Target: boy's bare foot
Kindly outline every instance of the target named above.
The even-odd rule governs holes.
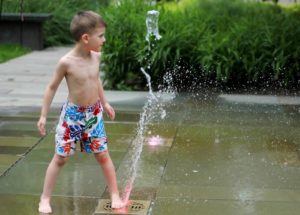
[[[38,211],[41,213],[43,213],[47,214],[52,213],[52,209],[50,205],[50,200],[44,199],[41,198],[39,205]]]
[[[126,205],[126,203],[122,201],[119,195],[118,194],[114,195],[113,193],[112,197],[111,201],[112,200],[111,206],[113,209],[117,209],[124,208]]]

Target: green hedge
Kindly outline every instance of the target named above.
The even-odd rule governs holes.
[[[151,67],[150,72],[156,86],[160,83],[164,73],[168,70],[176,73],[173,78],[180,89],[186,90],[192,85],[209,85],[232,88],[253,87],[267,87],[298,88],[300,76],[300,27],[300,7],[284,8],[276,5],[253,2],[247,2],[236,0],[209,0],[195,1],[182,7],[178,3],[178,9],[170,9],[162,4],[149,8],[149,5],[141,5],[143,1],[125,1],[118,7],[112,7],[104,11],[104,15],[110,25],[108,29],[108,42],[105,48],[105,59],[108,84],[111,88],[131,89],[142,88],[146,84],[140,72],[140,66],[146,66],[144,57],[147,56],[147,44],[144,39],[146,32],[145,21],[146,11],[150,9],[156,9],[160,11],[159,23],[162,39],[155,42],[155,47],[151,51],[150,55]]]
[[[238,88],[261,87],[298,89],[300,84],[300,5],[287,8],[277,5],[245,0],[181,0],[177,5],[175,1],[160,1],[155,5],[149,5],[150,1],[138,0],[122,0],[120,5],[109,4],[109,0],[104,1],[100,0],[33,0],[24,2],[24,12],[51,12],[54,16],[45,24],[45,43],[49,46],[72,43],[69,34],[69,23],[73,15],[79,10],[96,10],[102,15],[108,24],[106,37],[107,43],[104,48],[103,65],[106,87],[113,89],[146,89],[146,82],[140,71],[140,67],[146,67],[150,61],[151,68],[147,70],[151,75],[155,87],[161,84],[163,75],[169,70],[173,75],[173,80],[177,86],[178,90],[186,90],[199,86],[216,86],[234,89]],[[147,11],[155,9],[160,12],[159,21],[160,32],[162,39],[154,42],[154,47],[148,52],[148,44],[145,40],[146,32],[145,20]],[[3,6],[3,12],[14,12],[19,11],[19,1],[5,0]]]

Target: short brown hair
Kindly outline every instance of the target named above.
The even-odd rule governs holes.
[[[82,35],[86,33],[91,33],[98,27],[105,27],[105,29],[107,25],[106,24],[100,15],[92,11],[81,11],[77,13],[73,18],[70,25],[70,32],[72,37],[75,41],[79,41],[80,40]]]

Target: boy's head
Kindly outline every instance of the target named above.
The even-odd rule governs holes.
[[[94,30],[100,27],[101,28],[106,28],[106,24],[100,15],[92,11],[79,11],[73,18],[70,25],[70,32],[73,39],[78,42],[83,34],[89,34],[93,33]]]

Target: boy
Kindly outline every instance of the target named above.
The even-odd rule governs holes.
[[[43,192],[41,196],[38,210],[42,213],[53,213],[50,204],[51,195],[57,178],[61,169],[68,159],[70,155],[74,154],[76,145],[80,144],[81,151],[93,152],[97,162],[101,165],[108,187],[112,202],[112,208],[121,208],[125,206],[119,195],[114,166],[107,150],[107,144],[102,115],[103,109],[112,121],[115,117],[115,111],[106,100],[104,94],[103,86],[99,77],[99,63],[100,52],[105,40],[104,36],[106,28],[106,24],[99,15],[91,11],[83,11],[74,16],[70,26],[70,31],[72,36],[76,43],[73,49],[59,60],[56,71],[46,89],[43,102],[40,118],[37,125],[42,136],[46,134],[45,126],[47,115],[52,101],[58,87],[64,77],[67,83],[69,93],[67,101],[62,108],[58,125],[57,124],[55,139],[56,147],[54,156],[47,169],[44,183]]]

